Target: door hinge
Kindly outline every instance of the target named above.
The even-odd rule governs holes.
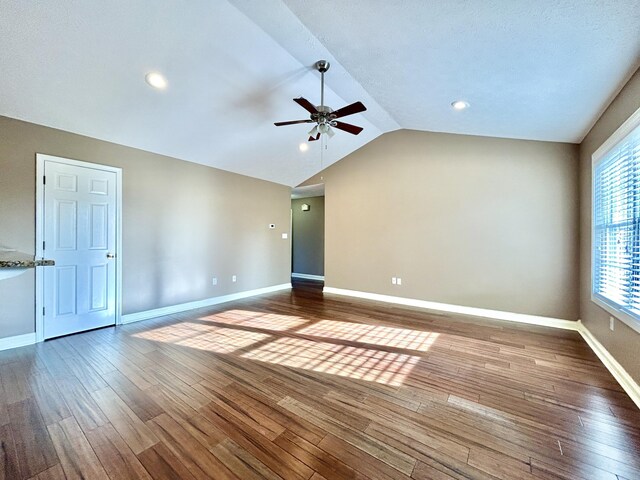
[[[43,246],[42,247],[44,251],[45,249],[45,241],[43,241]]]
[[[46,185],[46,176],[43,176],[43,185]]]
[[[45,316],[45,307],[43,307],[42,311],[42,315]]]

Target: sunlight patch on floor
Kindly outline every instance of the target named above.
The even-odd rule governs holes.
[[[232,353],[238,349],[245,348],[257,342],[270,338],[268,334],[252,332],[241,330],[189,322],[183,322],[135,334],[134,337],[178,345],[218,353]]]
[[[307,335],[378,345],[426,352],[438,336],[436,333],[403,328],[338,321],[323,320],[298,331],[297,333]]]
[[[295,328],[310,322],[309,320],[296,316],[241,310],[236,309],[199,318],[199,320],[256,328],[267,329],[273,331],[286,331]]]
[[[401,385],[414,366],[419,361],[421,357],[373,349],[349,346],[314,340],[283,337],[272,341],[242,354],[243,358],[322,373],[397,386]]]
[[[438,333],[389,326],[341,321],[321,320],[314,321],[296,316],[283,315],[234,309],[134,334],[134,337],[235,356],[245,359],[394,386],[400,386],[420,359],[421,355],[412,355],[411,351],[425,353],[438,337]],[[311,338],[299,338],[300,334]]]

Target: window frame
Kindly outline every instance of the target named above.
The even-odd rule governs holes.
[[[631,133],[636,129],[640,127],[640,107],[592,154],[591,183],[591,238],[590,293],[592,302],[602,308],[614,317],[621,321],[640,334],[640,315],[637,317],[622,309],[616,304],[608,301],[595,293],[594,291],[596,247],[595,208],[596,202],[595,175],[597,166],[604,160],[611,150],[615,148]]]

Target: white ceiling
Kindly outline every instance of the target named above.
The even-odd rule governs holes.
[[[640,0],[447,0],[363,0],[310,2],[299,0],[135,0],[87,1],[61,0],[0,0],[0,114],[293,186],[385,132],[400,128],[555,141],[579,142],[608,103],[640,63]],[[275,128],[272,122],[306,118],[305,112],[290,99],[302,95],[319,104],[319,77],[311,65],[322,57],[333,63],[327,77],[326,103],[336,108],[360,99],[369,111],[344,119],[366,128],[358,137],[339,131],[321,154],[318,141],[305,154],[297,150],[310,125]],[[165,73],[170,85],[166,91],[153,90],[144,83],[144,75],[153,69]],[[449,103],[462,97],[472,105],[464,112],[453,112]]]

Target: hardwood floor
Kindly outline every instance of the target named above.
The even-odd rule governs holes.
[[[297,281],[293,292],[282,292],[120,327],[99,330],[0,353],[0,437],[2,461],[0,479],[254,479],[493,479],[640,479],[640,412],[576,332],[436,314],[326,295],[313,282]]]

